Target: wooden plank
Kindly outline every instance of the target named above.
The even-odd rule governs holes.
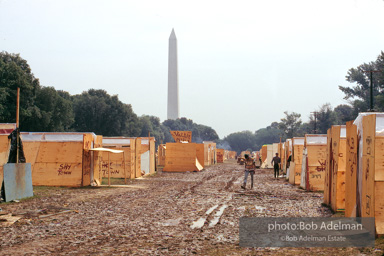
[[[296,166],[295,162],[291,162],[290,166],[289,181],[290,184],[295,184],[295,171],[296,167],[295,164]]]
[[[331,180],[332,176],[330,172],[331,170],[331,162],[332,146],[332,142],[331,129],[328,129],[327,132],[327,140],[326,157],[325,168],[324,187],[324,202],[326,205],[330,205],[331,199],[330,201],[331,193]]]
[[[324,189],[324,183],[325,173],[324,169],[322,172],[318,167],[310,166],[308,168],[308,174],[307,172],[309,182],[309,186],[308,190],[311,191],[323,191]]]
[[[357,217],[356,209],[357,211],[357,196],[356,192],[357,188],[357,151],[358,145],[357,130],[357,126],[353,124],[353,121],[351,121],[346,123],[347,138],[346,141],[347,146],[346,147],[346,173],[345,178],[346,182],[345,187],[345,217]]]
[[[149,145],[150,157],[150,174],[154,174],[156,170],[155,163],[155,141],[153,137],[151,138],[150,139]],[[204,158],[203,159],[204,161]]]
[[[91,152],[90,150],[93,146],[93,141],[94,139],[92,134],[86,133],[84,134],[83,135],[83,154],[82,163],[83,173],[82,182],[82,186],[89,186],[91,183],[91,160],[92,162],[91,156]]]
[[[375,161],[374,157],[375,153],[375,146],[376,124],[376,115],[371,115],[367,116],[364,116],[362,121],[363,127],[363,147],[362,168],[363,166],[362,175],[362,195],[361,202],[362,200],[361,211],[362,217],[374,217],[375,211],[374,212],[375,204],[375,188],[374,184],[375,174]]]
[[[115,178],[125,178],[124,169],[124,162],[125,164],[125,169],[127,173],[127,178],[131,178],[131,173],[134,169],[134,162],[132,162],[132,156],[131,158],[132,151],[130,147],[125,147],[117,146],[112,148],[125,151],[123,155],[122,153],[116,154],[110,154],[109,158],[110,160],[109,166],[110,174],[109,172],[110,177]],[[102,177],[108,177],[108,154],[107,152],[103,152],[102,157],[101,168]],[[109,148],[112,146],[108,146],[105,148]],[[125,153],[125,163],[124,160],[124,155]]]
[[[130,158],[130,165],[129,171],[130,169],[130,175],[131,179],[134,179],[136,175],[136,142],[134,138],[130,139],[130,157],[126,156],[126,158]],[[141,164],[141,160],[140,158],[140,162]]]
[[[375,141],[375,181],[384,181],[384,137],[379,136],[381,137],[376,136]]]
[[[330,202],[331,208],[335,211],[337,211],[338,207],[337,206],[337,187],[338,179],[337,181],[338,175],[337,177],[338,167],[339,143],[340,141],[340,126],[332,126],[331,131],[332,141],[331,162],[330,170],[331,180],[331,193]]]
[[[303,155],[303,151],[304,145],[295,145],[293,146],[294,154],[295,170],[294,168],[295,175],[295,179],[294,183],[295,185],[299,185],[300,183],[301,175],[302,159]]]
[[[40,144],[40,148],[35,162],[42,163],[49,163],[66,162],[81,163],[82,161],[83,142],[51,142],[42,141]]]
[[[216,149],[217,163],[223,163],[224,161],[224,149]]]
[[[23,141],[23,147],[26,160],[26,162],[31,163],[31,167],[33,171],[34,165],[36,163],[38,154],[40,147],[40,141]]]
[[[64,163],[36,163],[32,172],[32,179],[33,185],[50,186],[70,186],[77,187],[82,185],[82,164],[80,163],[62,162]]]
[[[176,172],[195,171],[199,171],[199,169],[196,165],[196,143],[167,143],[166,146],[167,150],[166,159],[166,163],[163,171],[170,172]]]
[[[261,150],[262,158],[262,162],[264,162],[267,158],[267,145],[263,145]]]
[[[380,196],[384,194],[384,182],[382,181],[375,181],[375,195],[379,195],[375,198],[375,215],[374,213],[375,218],[375,222],[376,234],[379,235],[383,235],[384,233],[384,196]]]
[[[344,211],[345,209],[345,171],[338,171],[337,174],[337,179],[338,181],[336,185],[337,185],[336,192],[337,190],[336,203],[336,207],[337,205],[336,211]]]
[[[204,168],[205,164],[203,163],[205,163],[205,159],[204,144],[202,144],[198,143],[197,145],[196,143],[196,156],[201,166]]]
[[[136,138],[135,143],[136,147],[135,152],[135,178],[141,177],[142,176],[141,165],[141,138]]]

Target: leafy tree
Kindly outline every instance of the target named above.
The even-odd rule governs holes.
[[[273,122],[271,125],[265,128],[260,129],[255,132],[255,144],[256,150],[260,149],[264,144],[269,144],[276,143],[280,142],[280,139],[283,134],[281,130],[279,129],[279,125],[277,122]]]
[[[82,94],[73,96],[73,104],[75,116],[75,123],[73,127],[76,131],[92,132],[106,136],[139,136],[141,132],[141,125],[137,116],[132,110],[131,104],[124,104],[119,100],[117,95],[111,96],[104,90],[99,90],[91,89],[87,92],[83,92]]]
[[[0,52],[0,90],[1,94],[0,99],[0,122],[11,123],[16,121],[16,108],[17,88],[20,87],[20,128],[25,130],[29,127],[28,121],[36,117],[36,113],[38,112],[34,105],[35,91],[40,87],[39,80],[34,77],[26,60],[22,59],[19,54],[12,54],[5,52]]]
[[[364,112],[370,109],[370,73],[366,71],[376,70],[380,73],[374,73],[372,77],[373,84],[374,108],[377,110],[383,110],[384,107],[382,99],[382,95],[384,87],[384,54],[382,51],[376,61],[359,65],[357,68],[351,68],[348,72],[346,78],[347,81],[356,85],[349,87],[339,86],[339,88],[345,95],[344,99],[351,100],[351,105],[358,107],[360,112]],[[360,100],[355,105],[354,100]]]
[[[256,144],[255,137],[255,135],[250,131],[241,131],[243,132],[238,132],[229,134],[229,135],[224,138],[224,141],[227,141],[231,148],[238,153],[246,149],[258,150],[259,149]]]
[[[20,87],[20,129],[28,131],[67,131],[74,121],[72,109],[72,104],[70,100],[62,98],[60,94],[52,87],[44,87],[39,85],[39,80],[35,78],[27,61],[21,58],[19,54],[12,54],[5,52],[0,52],[0,122],[15,122],[16,116],[16,109],[17,87]]]
[[[156,146],[157,146],[165,141],[165,135],[163,126],[160,122],[160,118],[153,116],[144,115],[139,118],[141,123],[142,130],[140,136],[142,137],[146,137],[150,132],[150,136],[155,137],[156,142]]]
[[[353,120],[358,116],[354,114],[354,110],[352,106],[344,104],[340,104],[342,105],[338,105],[334,110],[335,115],[336,119],[336,124],[344,124],[349,121]]]
[[[320,107],[320,109],[315,111],[316,113],[316,133],[319,134],[326,134],[328,129],[334,124],[336,123],[336,117],[334,113],[331,106],[328,102]],[[313,127],[315,126],[315,119],[313,114],[311,117],[310,115],[310,126]]]
[[[301,125],[302,122],[300,118],[301,116],[300,114],[293,112],[291,114],[287,111],[284,112],[285,116],[285,117],[281,119],[281,121],[279,124],[279,129],[282,130],[283,134],[283,140],[285,140],[289,138],[292,138],[299,135],[299,129]]]
[[[169,119],[164,121],[163,124],[168,129],[167,134],[171,130],[188,131],[192,131],[192,142],[201,143],[204,141],[217,141],[219,138],[215,130],[208,126],[203,125],[194,123],[191,119],[188,119],[184,117],[174,120]],[[165,141],[168,142],[173,141],[173,139],[169,140],[165,135]]]

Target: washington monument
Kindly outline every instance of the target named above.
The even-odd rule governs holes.
[[[178,69],[177,46],[177,39],[173,28],[171,34],[169,38],[169,48],[168,71],[168,98],[167,115],[167,119],[171,119],[175,120],[175,119],[179,118],[179,102],[178,95],[179,97],[178,86]]]

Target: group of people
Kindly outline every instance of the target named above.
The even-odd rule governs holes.
[[[247,180],[249,175],[251,175],[251,189],[253,188],[253,184],[255,171],[256,166],[255,164],[255,160],[252,158],[247,154],[244,155],[245,160],[244,165],[245,165],[245,169],[244,180],[243,184],[241,187],[242,189],[246,189]],[[276,155],[272,160],[271,163],[273,165],[274,169],[274,178],[277,179],[278,179],[280,167],[281,167],[281,160],[277,152]]]

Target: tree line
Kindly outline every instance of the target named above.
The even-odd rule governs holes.
[[[354,120],[360,112],[370,111],[370,71],[377,71],[372,75],[374,107],[375,111],[384,111],[384,52],[380,54],[375,61],[364,63],[355,68],[349,69],[345,79],[353,85],[349,87],[339,86],[349,104],[338,105],[334,109],[328,102],[311,112],[309,122],[302,122],[300,114],[286,111],[280,121],[255,131],[245,131],[232,133],[222,139],[219,138],[215,130],[211,127],[195,123],[191,120],[186,118],[161,121],[158,117],[149,115],[137,116],[134,112],[131,105],[121,102],[117,95],[110,95],[104,90],[90,89],[78,95],[72,95],[65,91],[57,90],[53,87],[40,85],[39,79],[34,76],[28,63],[18,54],[0,52],[0,123],[11,123],[16,121],[16,90],[19,86],[22,92],[20,96],[20,129],[24,131],[55,132],[93,132],[100,135],[109,136],[145,137],[150,135],[155,137],[157,143],[173,142],[169,130],[192,131],[192,142],[212,141],[216,142],[218,147],[233,150],[240,152],[244,150],[258,150],[265,144],[276,143],[297,136],[303,136],[307,133],[325,134],[332,125],[343,124],[347,121]]]
[[[210,127],[194,123],[191,119],[183,118],[175,120],[167,120],[161,123],[158,117],[146,115],[138,116],[134,113],[131,105],[121,102],[117,95],[110,95],[104,90],[90,89],[78,95],[72,95],[65,91],[57,90],[53,87],[40,85],[39,79],[34,76],[28,62],[17,54],[0,52],[0,123],[16,123],[16,95],[18,86],[21,92],[20,99],[20,127],[21,131],[38,132],[93,132],[98,135],[109,136],[145,137],[149,135],[155,137],[157,144],[174,141],[169,132],[171,130],[193,131],[192,142],[217,141],[219,138],[215,130]]]
[[[373,91],[373,110],[379,112],[384,112],[384,54],[382,51],[375,61],[364,63],[355,68],[349,69],[346,76],[346,80],[352,84],[350,87],[339,86],[339,89],[343,92],[348,103],[339,105],[334,108],[328,103],[323,104],[320,108],[312,110],[308,122],[302,122],[300,114],[293,112],[289,113],[288,111],[284,112],[284,117],[280,119],[280,122],[274,122],[267,127],[258,130],[254,132],[250,131],[245,131],[233,133],[227,136],[222,140],[227,142],[232,149],[238,152],[245,150],[259,150],[265,144],[277,143],[293,137],[301,137],[307,134],[326,134],[328,129],[333,125],[340,125],[355,119],[360,112],[366,112],[370,111],[370,89],[371,71],[376,71],[372,73]]]

